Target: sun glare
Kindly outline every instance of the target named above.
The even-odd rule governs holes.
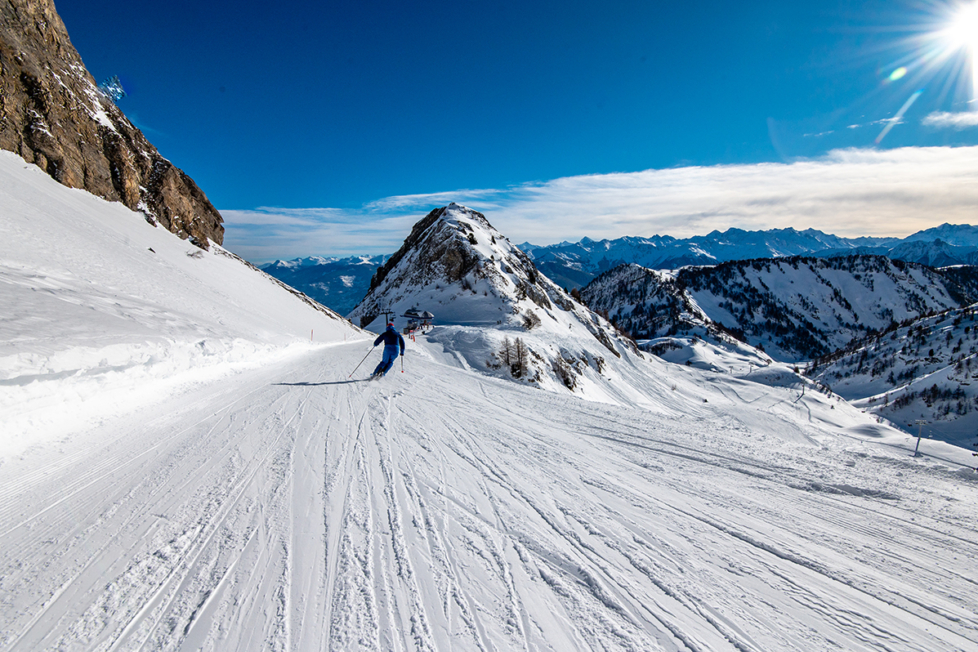
[[[978,44],[978,2],[961,6],[953,15],[947,34],[955,46],[973,48]]]
[[[881,88],[887,87],[887,105],[905,92],[904,103],[897,113],[882,121],[886,124],[875,140],[878,145],[896,125],[902,124],[903,117],[915,102],[927,93],[931,104],[953,106],[955,111],[978,112],[978,0],[904,0],[904,4],[914,7],[908,12],[909,22],[893,28],[907,32],[907,36],[891,42],[893,59],[879,68]]]
[[[976,0],[959,6],[952,15],[949,27],[945,30],[945,35],[950,43],[951,47],[966,50],[967,64],[971,69],[972,101],[978,99],[978,0]]]

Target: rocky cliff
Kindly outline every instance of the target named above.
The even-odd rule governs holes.
[[[191,178],[160,155],[139,130],[132,125],[110,99],[101,92],[70,41],[67,31],[51,0],[0,0],[0,147],[16,153],[45,171],[67,187],[80,188],[111,201],[119,201],[184,238],[189,238],[206,249],[209,240],[219,244],[223,241],[222,217]]]

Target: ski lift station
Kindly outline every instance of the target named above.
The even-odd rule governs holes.
[[[434,316],[431,312],[414,307],[406,311],[402,316],[410,320],[404,330],[405,333],[410,333],[419,329],[423,331],[429,329]]]

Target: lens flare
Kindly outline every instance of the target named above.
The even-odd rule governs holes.
[[[879,145],[886,136],[896,125],[901,123],[904,115],[907,111],[922,94],[923,90],[918,90],[908,99],[894,117],[887,120],[887,124],[875,140],[875,144]]]
[[[908,71],[906,67],[901,66],[893,71],[888,78],[890,82],[896,81],[902,78],[906,75]]]

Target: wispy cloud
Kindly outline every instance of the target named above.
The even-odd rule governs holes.
[[[343,256],[367,253],[390,253],[398,248],[412,226],[423,214],[410,211],[400,211],[395,214],[385,214],[378,211],[332,209],[334,208],[289,209],[264,207],[252,210],[222,210],[226,228],[224,246],[245,258],[257,263],[313,255],[334,255]]]
[[[962,129],[978,127],[978,111],[972,111],[968,112],[934,112],[926,116],[922,122],[926,126],[938,128],[945,128]]]
[[[226,245],[252,261],[317,254],[389,253],[397,249],[416,221],[433,208],[455,201],[484,212],[492,223],[515,242],[545,244],[587,236],[595,239],[662,234],[684,237],[735,227],[746,229],[811,228],[846,236],[877,235],[903,236],[944,222],[973,224],[978,216],[978,147],[835,150],[823,158],[785,163],[680,168],[615,174],[575,176],[499,189],[482,189],[384,198],[357,210],[264,208],[253,211],[223,211],[227,226]]]

